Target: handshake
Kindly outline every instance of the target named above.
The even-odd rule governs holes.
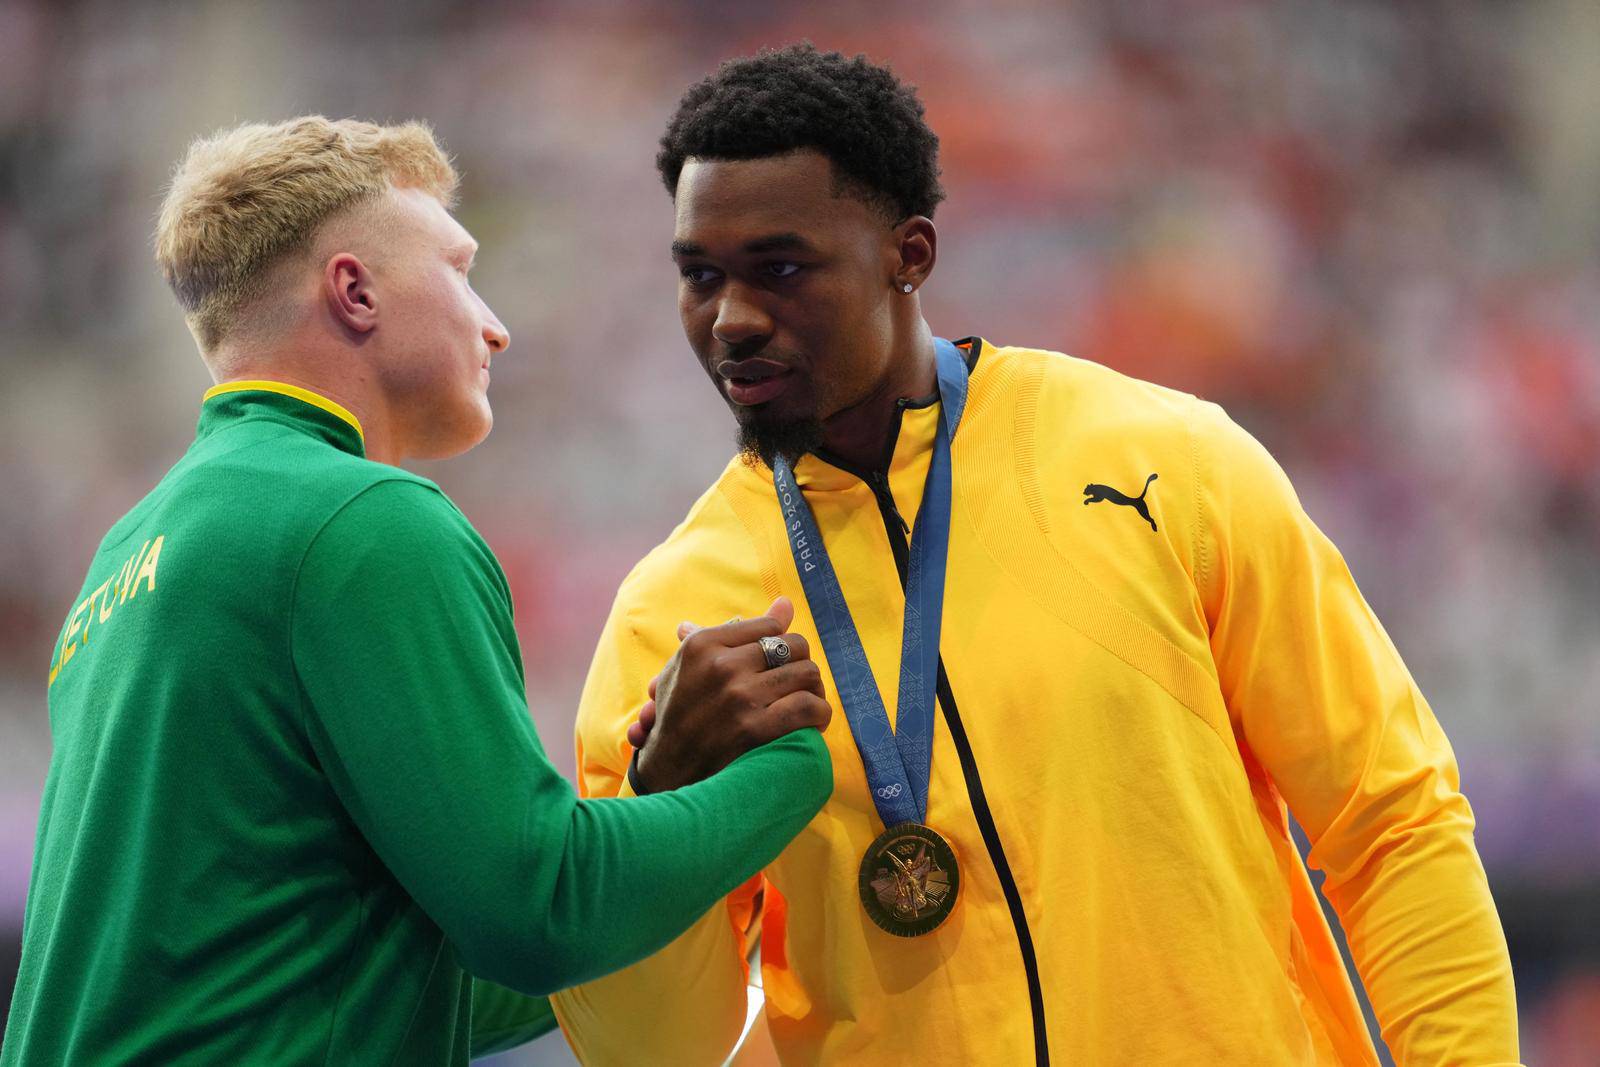
[[[688,622],[679,625],[680,647],[648,687],[648,697],[626,735],[636,751],[631,776],[635,790],[641,794],[671,790],[713,775],[747,751],[804,727],[826,728],[831,716],[820,673],[804,636],[784,632],[793,620],[794,608],[788,598],[779,597],[764,615],[750,620],[736,619],[719,626],[700,627]]]

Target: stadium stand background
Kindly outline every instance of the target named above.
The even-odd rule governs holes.
[[[813,3],[788,10],[732,2],[211,4],[0,2],[0,966],[0,1014],[9,1002],[38,801],[49,750],[43,691],[52,645],[97,538],[182,452],[207,378],[153,265],[148,241],[165,174],[192,137],[235,121],[308,113],[432,121],[465,172],[461,217],[483,242],[475,281],[513,333],[513,351],[495,364],[496,432],[467,458],[421,468],[454,496],[496,549],[513,583],[535,721],[554,760],[571,772],[570,723],[588,656],[616,585],[634,560],[666,534],[727,457],[731,424],[682,341],[674,310],[670,208],[652,167],[657,136],[679,93],[722,58],[801,38],[887,62],[919,87],[943,144],[942,260],[924,300],[936,331],[1065,350],[1220,401],[1273,450],[1348,561],[1454,741],[1517,968],[1526,1061],[1550,1066],[1600,1061],[1600,382],[1600,7],[1591,3],[1373,2]],[[500,1063],[570,1063],[555,1037]]]

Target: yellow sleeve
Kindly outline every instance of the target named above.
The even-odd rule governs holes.
[[[663,1067],[701,1067],[726,1061],[743,1028],[747,1012],[745,934],[760,917],[751,912],[759,877],[710,910],[685,933],[651,957],[604,978],[559,992],[551,998],[555,1014],[580,1063],[597,1067],[646,1063]],[[632,580],[624,585],[602,634],[580,703],[576,733],[580,795],[587,796],[632,796],[625,772],[632,753],[624,732],[647,697],[647,685],[677,648],[676,621],[647,623],[628,603],[639,599]],[[639,908],[650,907],[649,886],[640,886]],[[718,616],[706,615],[693,620],[721,622],[731,611]]]
[[[1519,1053],[1513,983],[1506,943],[1473,838],[1474,822],[1449,743],[1394,647],[1363,598],[1338,551],[1307,517],[1284,473],[1261,446],[1213,405],[1204,404],[1196,415],[1200,526],[1195,566],[1222,690],[1236,729],[1271,778],[1313,843],[1309,862],[1326,873],[1324,891],[1338,913],[1388,1046],[1400,1065],[1517,1063]]]

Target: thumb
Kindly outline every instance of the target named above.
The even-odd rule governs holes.
[[[793,603],[786,597],[780,595],[764,613],[769,617],[777,621],[782,631],[788,631],[793,620],[795,611]]]

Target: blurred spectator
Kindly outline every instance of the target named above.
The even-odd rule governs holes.
[[[1600,906],[1600,202],[1600,6],[1581,0],[1537,4],[1224,1],[813,5],[781,12],[720,0],[669,6],[642,1],[387,5],[379,2],[177,5],[0,0],[0,446],[0,929],[18,925],[48,744],[43,685],[52,646],[95,540],[183,450],[206,379],[147,245],[165,173],[191,137],[235,121],[314,113],[431,120],[464,168],[463,220],[484,241],[475,280],[512,331],[514,357],[495,364],[496,433],[470,457],[424,472],[440,481],[494,544],[513,584],[535,719],[557,763],[571,769],[570,721],[589,654],[617,583],[715,475],[731,448],[731,424],[688,353],[674,314],[670,205],[653,172],[655,140],[679,93],[723,57],[800,38],[885,60],[919,86],[943,145],[942,259],[925,301],[940,332],[1060,349],[1220,401],[1282,459],[1312,513],[1340,546],[1455,743],[1524,986],[1528,1062],[1589,1063],[1600,1059],[1600,945],[1551,924],[1592,925]]]

